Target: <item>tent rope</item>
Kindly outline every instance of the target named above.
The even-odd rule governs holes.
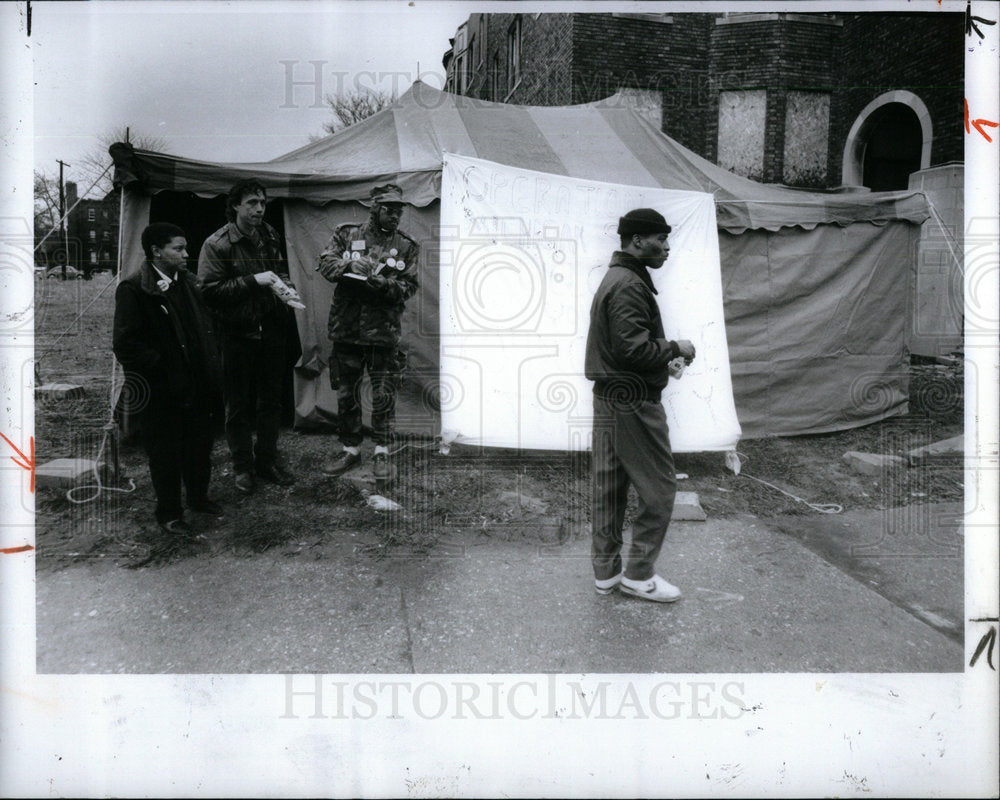
[[[98,467],[99,462],[95,460],[95,465],[92,469],[95,483],[78,486],[67,490],[66,495],[68,501],[75,504],[85,504],[95,501],[104,491],[112,492],[131,493],[137,488],[132,478],[128,478],[129,487],[125,488],[106,486],[101,479]],[[73,494],[84,490],[94,490],[93,494],[83,499],[76,499]],[[103,452],[107,437],[106,431],[98,455],[98,460]]]
[[[956,265],[963,276],[965,275],[964,266],[962,262],[957,256],[951,242],[951,237],[948,231],[929,196],[925,195],[929,208],[933,216],[944,236],[945,242],[948,246],[949,251]]]
[[[99,470],[100,461],[106,446],[109,432],[117,432],[117,423],[114,418],[115,396],[115,383],[118,372],[116,359],[112,355],[111,364],[111,382],[109,403],[110,413],[109,421],[104,428],[104,434],[92,470],[96,483],[73,487],[66,492],[67,501],[76,504],[86,504],[99,498],[104,491],[127,493],[134,492],[137,488],[132,478],[128,478],[129,488],[105,486],[101,478]],[[75,492],[87,490],[96,490],[93,494],[85,499],[79,500],[74,497]]]
[[[841,505],[833,503],[813,503],[784,490],[768,482],[745,473],[742,473],[742,475],[779,492],[798,502],[802,503],[818,513],[829,514],[837,514],[842,513],[843,509]]]
[[[66,329],[44,350],[40,354],[36,355],[36,362],[40,362],[43,356],[47,355],[55,346],[83,317],[91,307],[104,293],[111,285],[116,285],[116,281],[109,281],[100,291],[74,319]]]
[[[71,487],[65,494],[70,503],[81,505],[96,501],[104,491],[110,492],[129,493],[134,492],[137,488],[133,479],[128,477],[128,487],[105,486],[100,474],[99,466],[107,444],[109,433],[117,432],[117,423],[114,418],[114,410],[116,403],[116,380],[118,373],[117,359],[112,355],[108,422],[104,427],[104,433],[91,471],[94,476],[94,483]],[[111,285],[117,286],[122,280],[122,254],[121,250],[122,228],[120,223],[119,230],[118,266],[114,281],[109,281],[72,322],[45,351],[35,357],[36,382],[42,356],[51,351],[55,346],[89,310]],[[77,499],[76,494],[88,490],[93,493],[82,499]],[[124,209],[124,196],[119,203]]]
[[[843,512],[843,508],[840,504],[832,503],[814,503],[806,500],[773,484],[761,479],[742,472],[737,472],[746,477],[772,489],[792,499],[805,505],[816,512],[826,514],[838,514]],[[738,456],[749,461],[749,457],[745,454],[736,452]]]
[[[128,493],[134,492],[137,488],[132,478],[127,479],[130,486],[126,488],[107,486],[102,481],[99,469],[101,458],[106,447],[109,433],[117,432],[117,423],[114,418],[115,396],[115,382],[117,374],[117,360],[112,356],[111,392],[109,421],[104,427],[104,433],[92,469],[95,483],[77,486],[67,490],[66,495],[68,501],[75,504],[84,504],[92,502],[99,498],[104,491]],[[91,495],[83,499],[76,499],[74,494],[85,490],[94,490]],[[118,469],[117,455],[115,461]]]

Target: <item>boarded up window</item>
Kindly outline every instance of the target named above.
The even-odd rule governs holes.
[[[735,173],[758,181],[763,179],[765,122],[766,118],[766,90],[761,90],[721,91],[719,104],[718,164]]]
[[[799,186],[822,187],[827,181],[830,99],[828,94],[810,92],[790,91],[787,96],[786,108],[783,180],[786,184]]]

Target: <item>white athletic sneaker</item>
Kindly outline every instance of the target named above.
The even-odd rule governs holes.
[[[619,574],[608,579],[600,580],[595,580],[595,589],[598,594],[603,595],[610,594],[620,583],[622,579],[622,573]]]
[[[667,603],[677,601],[682,597],[679,589],[658,575],[654,575],[651,579],[643,581],[633,581],[623,576],[621,578],[620,592],[656,602]]]

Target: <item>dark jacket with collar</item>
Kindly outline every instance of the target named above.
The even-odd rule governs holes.
[[[284,327],[289,309],[268,287],[259,285],[253,277],[258,272],[273,271],[287,283],[289,279],[282,255],[279,234],[265,222],[259,227],[260,245],[256,246],[248,237],[241,233],[235,223],[228,223],[205,240],[199,256],[198,276],[201,282],[205,302],[217,321],[219,333],[258,338],[265,327]]]
[[[133,414],[151,410],[157,413],[170,409],[177,410],[194,404],[207,405],[209,412],[217,412],[221,395],[221,362],[210,315],[203,304],[197,278],[184,268],[178,269],[169,296],[156,284],[161,277],[147,260],[136,273],[121,282],[117,288],[113,330],[113,350],[126,375],[126,387],[123,393]],[[183,313],[179,313],[179,304],[183,304]]]
[[[606,398],[635,397],[659,401],[660,393],[668,382],[668,363],[680,354],[676,342],[665,339],[661,316],[656,301],[656,291],[646,268],[637,258],[618,250],[613,255],[607,271],[593,299],[585,356],[585,375],[595,382],[594,393]]]

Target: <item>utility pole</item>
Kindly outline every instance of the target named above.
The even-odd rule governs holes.
[[[61,278],[64,282],[67,277],[66,266],[69,256],[69,251],[65,223],[65,203],[63,173],[63,168],[72,166],[64,163],[62,160],[56,160],[60,167],[59,188],[60,235],[63,243],[64,253],[61,269]]]

